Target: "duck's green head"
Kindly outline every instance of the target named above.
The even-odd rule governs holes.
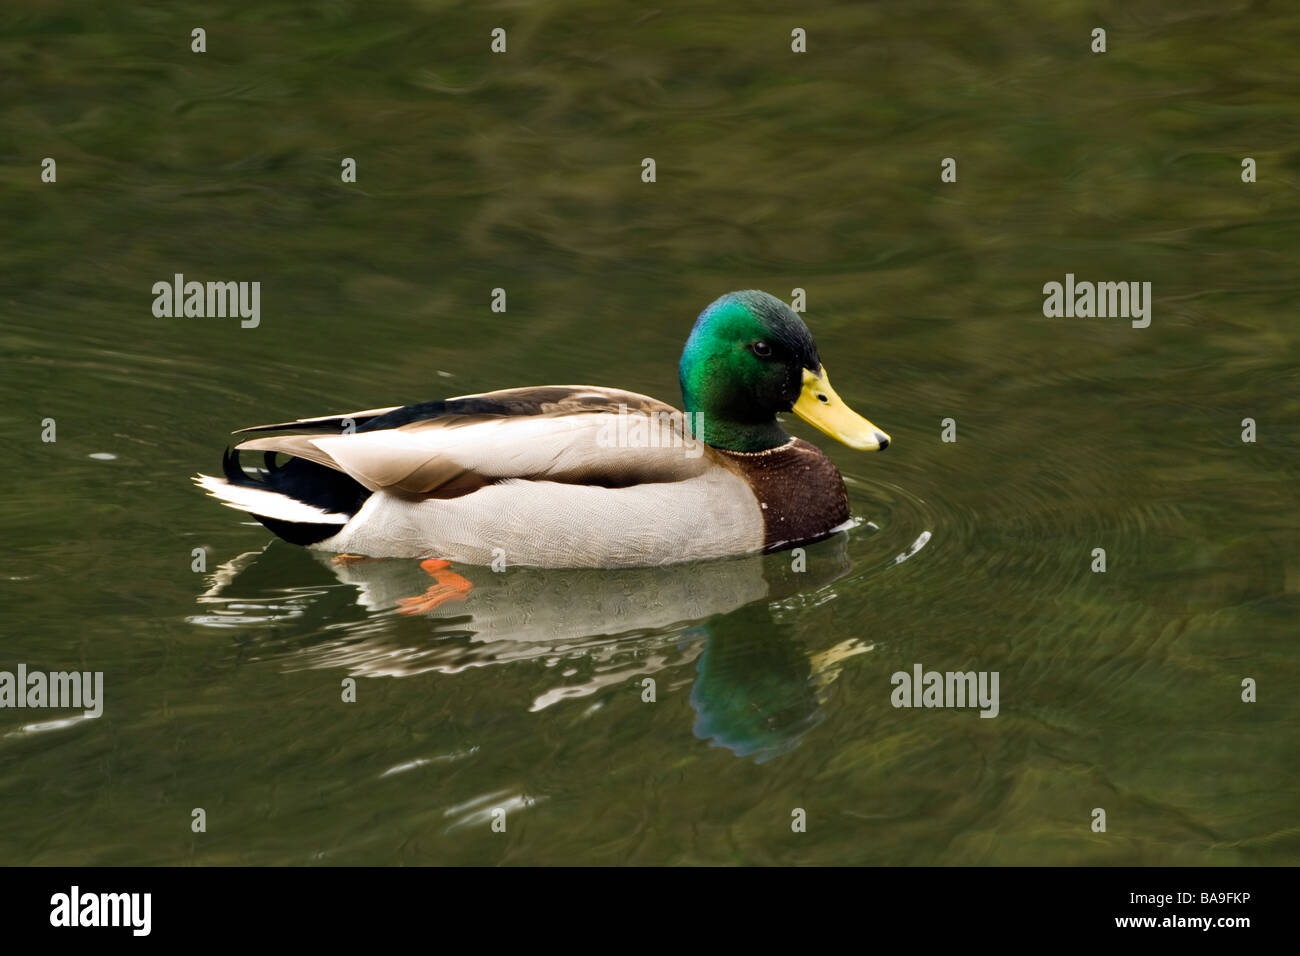
[[[710,304],[698,317],[682,354],[679,373],[686,411],[702,415],[698,437],[714,447],[751,453],[778,446],[791,439],[774,417],[790,410],[835,439],[855,449],[874,450],[886,448],[890,440],[880,429],[848,408],[831,387],[812,336],[801,318],[783,302],[764,292],[753,290],[728,293]]]

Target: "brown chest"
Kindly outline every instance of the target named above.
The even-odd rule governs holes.
[[[815,446],[800,438],[778,448],[758,453],[738,453],[714,449],[735,470],[745,478],[759,501],[765,528],[765,550],[775,550],[824,537],[833,529],[848,520],[850,515],[847,494],[842,478],[832,462]]]

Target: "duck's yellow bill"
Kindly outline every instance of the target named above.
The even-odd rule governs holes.
[[[850,409],[834,391],[823,367],[820,376],[804,368],[802,391],[792,410],[802,419],[849,447],[861,450],[878,450],[886,448],[890,442],[890,437],[873,424]]]

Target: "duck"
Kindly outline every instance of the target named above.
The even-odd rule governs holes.
[[[353,559],[403,558],[424,560],[431,575],[451,562],[491,567],[616,568],[663,565],[782,550],[830,537],[852,524],[843,476],[820,448],[785,431],[777,415],[790,412],[854,450],[883,450],[890,436],[847,406],[832,387],[807,324],[785,302],[763,291],[746,290],[723,294],[700,313],[689,334],[678,365],[683,410],[646,395],[611,387],[569,384],[522,387],[239,429],[244,438],[222,455],[222,476],[194,475],[196,484],[228,507],[248,513],[280,539]],[[240,455],[262,452],[262,467],[246,471]]]

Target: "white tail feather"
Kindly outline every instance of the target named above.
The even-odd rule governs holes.
[[[328,512],[275,491],[236,485],[224,479],[199,474],[192,480],[228,507],[274,519],[298,523],[329,524],[345,524],[352,518],[348,514]]]

